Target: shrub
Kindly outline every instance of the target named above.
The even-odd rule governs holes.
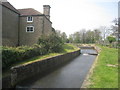
[[[111,43],[116,41],[116,38],[112,36],[108,36],[107,38],[110,44]]]
[[[63,43],[60,37],[54,34],[53,35],[45,36],[41,36],[38,41],[38,44],[36,44],[30,47],[31,46],[27,46],[11,47],[6,47],[8,46],[2,47],[2,66],[3,70],[5,69],[12,64],[16,63],[17,62],[31,58],[40,55],[38,56],[43,55],[44,55],[48,53],[54,52],[58,52],[63,51]]]
[[[53,52],[59,52],[63,50],[63,46],[62,48],[63,44],[62,39],[58,36],[55,34],[51,34],[53,35],[45,36],[41,36],[38,41],[38,44],[42,46],[44,48],[46,48],[48,53]]]
[[[41,47],[42,46],[35,44],[37,45],[33,45],[32,47],[27,46],[13,47],[2,47],[2,68],[4,69],[8,67],[10,65],[17,62],[31,58],[39,55],[43,55],[47,53],[46,49]]]

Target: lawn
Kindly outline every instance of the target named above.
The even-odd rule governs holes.
[[[118,50],[114,48],[111,48],[100,46],[101,50],[102,49],[98,58],[98,59],[97,63],[93,71],[93,74],[90,76],[89,80],[90,78],[90,86],[89,84],[88,88],[118,88]]]

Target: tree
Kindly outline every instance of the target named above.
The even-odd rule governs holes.
[[[107,38],[110,44],[111,44],[111,43],[116,41],[116,38],[112,36],[108,36]]]
[[[97,29],[96,29],[92,31],[93,30],[87,30],[83,29],[79,31],[78,31],[73,34],[69,35],[69,42],[74,43],[89,43],[87,44],[91,43],[94,43],[100,40],[101,38],[101,32]]]
[[[94,38],[95,34],[94,36],[94,31],[89,30],[85,32],[87,33],[85,34],[86,38],[86,43],[94,43]]]
[[[84,29],[82,29],[78,32],[80,33],[80,37],[81,43],[86,43],[86,30]]]
[[[61,32],[60,30],[56,30],[56,34],[61,38],[64,43],[68,42],[67,36],[65,32]]]
[[[65,32],[62,32],[61,34],[61,38],[63,42],[67,42],[67,36]]]
[[[70,34],[69,37],[69,43],[73,43],[74,39],[73,38],[73,34]]]
[[[59,30],[55,30],[56,34],[60,37],[61,37],[61,31]]]
[[[95,29],[94,32],[95,35],[94,36],[95,42],[100,42],[101,37],[101,33],[99,29]]]
[[[74,43],[80,43],[81,42],[80,39],[80,33],[79,32],[75,32],[74,35]]]
[[[113,25],[111,25],[112,35],[116,37],[117,41],[118,39],[118,19],[116,18],[112,21],[113,23]]]
[[[38,43],[41,47],[46,49],[48,53],[51,52],[59,52],[63,50],[63,47],[62,47],[64,43],[62,41],[61,36],[60,38],[57,34],[53,33],[55,34],[51,34],[47,36],[42,35],[39,39],[38,42]]]

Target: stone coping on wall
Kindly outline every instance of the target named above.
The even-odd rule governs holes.
[[[11,69],[14,68],[22,67],[33,63],[45,60],[52,58],[54,58],[58,56],[61,56],[66,54],[73,53],[77,51],[80,51],[80,49],[70,52],[57,55],[48,57],[41,59],[30,62],[29,62],[22,64],[11,67]]]
[[[76,57],[80,55],[80,49],[73,52],[71,52],[64,54],[55,56],[41,60],[40,60],[30,63],[17,66],[11,68],[11,85],[14,86],[18,83],[26,79],[36,75],[36,74],[41,73],[42,73],[48,70],[48,71],[57,67],[70,60],[71,60]]]

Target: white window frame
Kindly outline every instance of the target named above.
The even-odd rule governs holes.
[[[29,16],[27,18],[27,22],[34,22],[33,21],[33,18],[32,16]],[[29,17],[31,17],[32,19],[31,21],[28,20]]]
[[[34,26],[28,26],[26,28],[26,32],[34,32]],[[27,28],[29,27],[31,27],[29,28],[33,27],[33,31],[28,31]]]

